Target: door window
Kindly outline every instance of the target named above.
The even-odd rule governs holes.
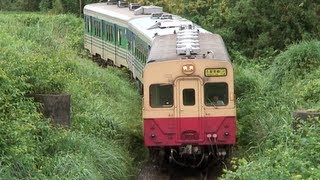
[[[183,89],[183,105],[186,106],[191,106],[195,105],[195,90],[193,89]]]

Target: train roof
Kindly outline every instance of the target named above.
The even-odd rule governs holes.
[[[131,10],[127,7],[118,7],[117,5],[113,5],[106,3],[95,3],[93,4],[89,4],[84,7],[84,13],[88,15],[95,16],[102,18],[108,18],[114,21],[120,22],[123,26],[125,24],[128,28],[136,32],[141,34],[146,37],[149,44],[151,44],[156,34],[157,35],[163,35],[172,34],[183,24],[193,24],[191,21],[186,19],[179,16],[173,15],[168,13],[162,12],[162,8],[157,6],[143,6],[139,8],[145,12],[149,12],[146,14],[138,14],[139,9]],[[161,14],[162,16],[157,18],[153,17],[152,14]],[[202,32],[209,32],[198,26],[198,29]]]
[[[197,38],[195,41],[199,44],[185,44],[188,46],[198,46],[197,53],[192,53],[192,56],[187,56],[190,58],[198,58],[217,59],[229,61],[229,56],[223,41],[220,35],[214,34],[211,33],[197,25],[193,24],[191,21],[176,15],[173,15],[162,11],[162,8],[157,6],[141,6],[139,9],[131,10],[127,7],[120,7],[106,3],[95,3],[84,6],[84,14],[103,19],[107,19],[110,21],[126,27],[135,33],[150,45],[152,45],[148,60],[148,62],[155,61],[160,61],[185,58],[186,54],[178,53],[178,33],[181,29],[182,26],[187,27],[191,26],[191,30],[197,31]]]
[[[151,50],[149,55],[148,62],[163,61],[177,59],[184,59],[189,58],[194,59],[210,59],[215,60],[230,61],[228,53],[223,41],[220,35],[216,34],[208,33],[200,33],[199,36],[200,53],[192,54],[188,57],[185,55],[181,55],[177,54],[176,45],[177,38],[177,34],[173,34],[164,36],[160,36],[155,39]]]
[[[93,15],[103,15],[116,18],[120,20],[127,21],[127,22],[134,18],[137,18],[145,16],[147,16],[143,14],[137,15],[134,14],[134,11],[132,11],[127,8],[121,8],[116,5],[111,4],[107,3],[95,3],[91,4],[85,5],[84,9],[84,13],[86,14]]]

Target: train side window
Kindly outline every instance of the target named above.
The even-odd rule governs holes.
[[[173,106],[173,85],[171,84],[151,84],[149,88],[149,94],[150,106],[153,108],[169,108]]]
[[[195,90],[193,89],[183,89],[183,105],[186,106],[191,106],[195,105]]]
[[[109,41],[110,39],[110,31],[109,24],[106,24],[105,27],[106,35],[105,39],[106,37],[106,41]]]
[[[204,101],[206,106],[225,106],[227,105],[229,100],[228,97],[228,84],[224,82],[220,82],[218,83],[206,83],[204,86],[204,96],[205,100]]]
[[[118,29],[118,41],[119,45],[122,45],[122,33],[121,29]]]
[[[90,17],[89,16],[85,16],[85,20],[86,32],[89,33],[90,33]]]
[[[110,32],[110,41],[113,42],[114,42],[114,27],[113,26],[109,26],[111,27]]]

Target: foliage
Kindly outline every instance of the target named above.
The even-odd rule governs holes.
[[[284,81],[294,81],[298,78],[303,78],[311,72],[320,68],[320,41],[312,41],[310,42],[304,42],[297,45],[291,45],[288,50],[283,53],[277,57],[272,65],[272,71],[273,81],[277,81],[278,84],[280,84]]]
[[[282,179],[320,179],[319,166],[320,147],[319,143],[320,123],[319,118],[308,121],[304,121],[296,131],[289,133],[286,140],[278,144],[265,150],[258,156],[254,157],[252,162],[243,159],[234,164],[238,169],[234,172],[229,171],[224,177],[226,179],[275,179],[273,178]]]
[[[283,0],[277,1],[253,0],[243,0],[239,1],[227,0],[211,0],[207,1],[201,0],[192,1],[186,0],[173,1],[163,0],[158,1],[150,0],[140,0],[141,3],[159,5],[163,6],[166,11],[183,16],[191,20],[212,32],[216,32],[222,35],[226,41],[227,47],[241,52],[248,57],[263,57],[268,56],[285,49],[287,45],[304,40],[309,40],[315,38],[320,38],[320,26],[319,21],[320,9],[320,5],[318,1]]]
[[[0,76],[0,179],[45,179],[50,178],[63,179],[128,179],[134,175],[135,169],[133,165],[135,158],[143,158],[140,153],[144,152],[141,135],[141,108],[139,108],[141,101],[137,91],[123,71],[114,68],[102,69],[87,59],[81,58],[83,43],[82,20],[70,15],[44,15],[32,13],[21,13],[1,12],[0,18]],[[36,93],[71,93],[72,103],[72,127],[70,131],[57,127],[53,128],[49,123],[37,110],[40,105],[34,102],[30,95]]]
[[[140,99],[136,90],[121,71],[114,68],[102,69],[75,54],[82,54],[82,21],[69,15],[49,16],[25,13],[17,14],[7,12],[0,15],[0,113],[0,179],[28,178],[37,179],[55,178],[82,179],[129,179],[133,172],[133,162],[145,154],[142,146],[140,118]],[[225,41],[235,65],[235,91],[237,99],[238,134],[238,154],[242,156],[235,158],[233,171],[227,171],[222,178],[227,179],[319,179],[319,123],[319,119],[303,122],[293,131],[291,112],[299,108],[320,109],[320,98],[319,41],[309,39],[319,39],[320,33],[319,17],[320,13],[320,3],[316,1],[279,0],[281,1],[243,0],[239,1],[225,0],[196,1],[140,0],[141,3],[163,6],[166,11],[178,14],[190,19],[209,30],[221,34]],[[67,92],[72,94],[73,130],[54,129],[37,111],[38,105],[25,95],[32,93],[49,93]],[[78,1],[55,0],[51,1],[17,1],[1,0],[0,10],[39,10],[55,13],[65,12],[78,14],[79,8]],[[83,4],[94,2],[84,0]]]
[[[18,11],[16,10],[31,11],[35,11],[39,10],[39,4],[41,0],[14,0],[16,1],[8,0],[1,0],[0,3],[0,10],[13,10]]]
[[[222,179],[319,179],[319,157],[319,137],[320,123],[319,118],[305,120],[301,120],[296,129],[293,128],[292,112],[297,109],[304,108],[319,109],[320,105],[319,94],[319,49],[319,41],[310,41],[290,46],[287,51],[281,53],[275,57],[274,64],[268,68],[259,65],[259,63],[246,61],[243,59],[239,61],[235,61],[236,75],[241,77],[236,79],[236,88],[244,86],[248,91],[237,98],[238,132],[238,153],[243,155],[233,160],[233,171],[227,171]],[[232,56],[240,58],[237,54]],[[246,83],[254,85],[246,86]]]

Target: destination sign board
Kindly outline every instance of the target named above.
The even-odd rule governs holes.
[[[227,76],[227,69],[225,68],[206,68],[204,72],[204,75],[207,77],[218,77]]]

